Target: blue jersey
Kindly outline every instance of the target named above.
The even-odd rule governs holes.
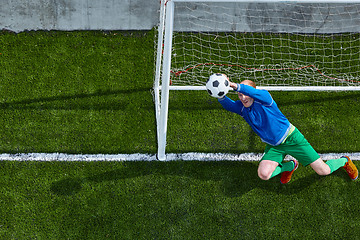
[[[256,89],[250,86],[242,84],[238,84],[237,91],[254,99],[253,103],[249,108],[244,107],[240,100],[234,101],[227,97],[222,98],[218,100],[225,109],[238,114],[243,117],[246,122],[250,125],[253,130],[261,139],[264,142],[274,146],[281,144],[290,131],[291,125],[287,118],[282,113],[268,91]]]

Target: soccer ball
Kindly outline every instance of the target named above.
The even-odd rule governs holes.
[[[211,75],[206,83],[206,88],[211,97],[221,98],[225,96],[228,93],[229,89],[229,82],[227,77],[225,74],[217,73]]]

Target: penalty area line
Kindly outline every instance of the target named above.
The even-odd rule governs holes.
[[[87,162],[92,161],[157,161],[156,154],[144,154],[140,153],[128,154],[76,154],[54,153],[22,153],[10,154],[4,153],[0,155],[0,161],[83,161]],[[166,154],[166,161],[176,161],[180,160],[187,161],[259,161],[263,155],[262,153],[244,153],[240,154],[220,153],[202,153],[191,152],[187,153],[178,153],[180,154],[170,153]],[[360,160],[360,151],[355,153],[333,153],[319,154],[323,160],[327,160],[340,158],[342,156],[349,156],[351,160]],[[293,157],[287,156],[284,160],[289,160]]]

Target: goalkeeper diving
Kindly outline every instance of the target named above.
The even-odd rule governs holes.
[[[252,81],[246,80],[239,83],[234,83],[229,80],[230,87],[238,94],[239,100],[235,101],[226,96],[218,99],[223,108],[239,115],[250,125],[252,129],[266,144],[264,154],[258,166],[258,176],[263,180],[268,180],[280,174],[281,174],[280,181],[283,185],[287,183],[291,180],[292,175],[300,163],[305,166],[310,165],[317,174],[324,176],[332,173],[340,168],[344,168],[351,179],[355,181],[358,177],[358,170],[354,164],[348,156],[344,156],[337,159],[332,159],[325,162],[313,148],[298,129],[293,125],[289,121],[279,109],[276,103],[269,92],[265,90],[260,90],[256,88],[256,84]],[[284,161],[285,155],[291,155],[295,160]]]

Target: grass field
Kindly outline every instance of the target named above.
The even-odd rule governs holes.
[[[108,153],[129,152],[154,152],[155,133],[153,105],[151,91],[154,65],[153,60],[153,41],[154,33],[140,33],[138,37],[130,33],[126,36],[116,33],[88,32],[30,32],[15,35],[3,33],[0,38],[1,53],[0,60],[2,85],[0,91],[1,134],[0,152],[57,152],[80,153],[84,152],[97,153],[104,152]],[[131,141],[126,141],[129,135],[136,137]]]
[[[2,172],[0,209],[2,217],[0,221],[0,238],[6,239],[236,239],[358,239],[360,221],[357,209],[358,183],[350,181],[343,169],[328,177],[319,177],[309,168],[299,168],[290,184],[282,186],[277,177],[268,182],[263,182],[256,177],[257,163],[243,162],[140,162],[72,162],[68,163],[48,162],[0,162],[0,168]]]
[[[277,177],[265,183],[256,177],[257,162],[234,162],[225,160],[220,162],[177,161],[169,162],[30,162],[0,161],[1,180],[0,191],[0,239],[282,239],[359,239],[360,233],[357,201],[359,187],[357,182],[351,182],[342,169],[327,177],[318,177],[311,169],[300,166],[289,185],[282,186]],[[0,35],[0,153],[54,152],[75,153],[156,153],[156,131],[153,99],[151,91],[154,71],[154,32],[28,32],[15,34],[2,31]],[[221,109],[218,103],[203,92],[179,92],[171,94],[169,115],[168,152],[263,152],[264,145],[241,119]],[[297,126],[320,153],[333,152],[360,152],[358,141],[360,116],[359,112],[360,92],[294,93],[273,92],[273,96],[281,109],[293,124]]]

